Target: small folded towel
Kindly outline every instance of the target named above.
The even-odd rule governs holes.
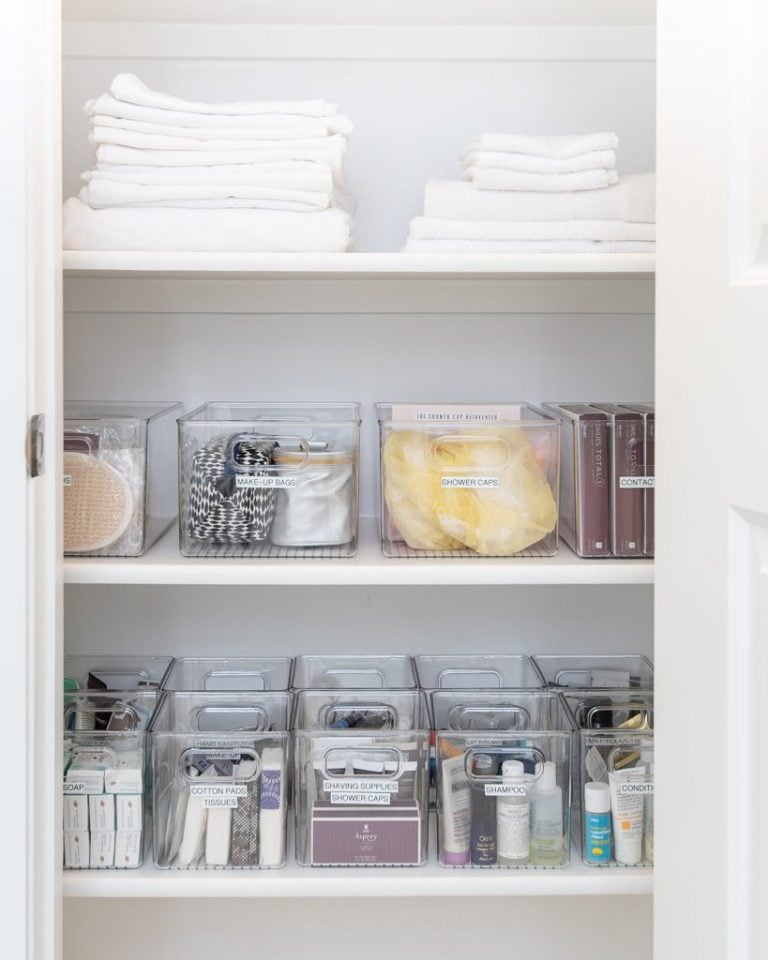
[[[616,169],[616,152],[612,150],[595,151],[568,158],[553,158],[517,153],[493,151],[472,150],[461,159],[464,170],[471,167],[490,168],[541,174],[573,173],[585,170],[602,169]]]
[[[291,114],[314,117],[321,117],[337,113],[337,106],[321,100],[289,101],[238,101],[227,103],[212,103],[189,101],[170,95],[154,91],[133,74],[123,73],[116,76],[110,86],[110,94],[117,100],[148,107],[176,111],[216,115],[251,115],[269,113]]]
[[[478,150],[528,154],[541,157],[558,158],[567,158],[602,150],[615,150],[618,146],[618,136],[611,132],[601,132],[592,134],[560,136],[486,133],[471,142],[467,148],[467,153]]]
[[[95,209],[114,207],[165,206],[215,209],[236,207],[262,209],[295,210],[303,213],[326,209],[333,204],[333,194],[328,192],[303,190],[289,190],[263,186],[228,184],[135,184],[97,178],[80,190],[79,199]]]
[[[304,161],[284,161],[275,163],[181,167],[183,168],[101,164],[81,174],[81,178],[88,183],[100,180],[138,185],[177,186],[188,185],[237,186],[242,185],[268,187],[277,189],[319,191],[330,195],[334,189],[334,180],[329,164]]]
[[[532,241],[632,241],[654,242],[655,238],[655,224],[607,220],[541,221],[457,220],[417,217],[410,222],[409,239],[413,240]]]
[[[150,150],[107,143],[98,145],[96,149],[96,161],[100,164],[137,165],[157,167],[208,166],[242,164],[255,164],[266,162],[306,160],[329,165],[334,173],[341,170],[346,142],[340,137],[305,141],[288,141],[264,145],[257,149],[207,150]]]
[[[98,114],[91,118],[92,127],[111,128],[134,132],[194,140],[203,142],[224,139],[230,141],[297,140],[323,138],[341,131],[331,131],[324,122],[310,118],[294,117],[292,123],[268,124],[258,124],[246,127],[195,127],[120,118]],[[348,135],[352,129],[351,121],[346,126],[344,135]]]
[[[560,253],[566,254],[579,253],[654,253],[656,243],[637,241],[618,241],[558,240],[542,241],[486,240],[414,239],[408,241],[403,249],[404,253],[515,253],[519,254]]]
[[[470,180],[475,188],[481,190],[557,192],[589,191],[603,189],[618,183],[619,177],[615,170],[594,169],[571,173],[550,174],[519,172],[501,169],[477,167],[469,167],[464,172],[464,179]]]
[[[347,116],[335,113],[327,115],[310,115],[299,113],[279,113],[272,110],[250,114],[236,115],[197,113],[181,110],[173,110],[139,105],[119,100],[107,93],[86,102],[84,111],[89,117],[108,116],[112,118],[184,127],[215,129],[233,129],[259,127],[276,127],[320,124],[330,132],[348,134],[352,132],[352,124]],[[262,108],[272,104],[260,104]]]
[[[93,145],[112,144],[150,151],[158,150],[191,151],[207,152],[279,150],[286,154],[290,154],[290,159],[296,159],[295,152],[306,149],[312,150],[321,155],[343,155],[346,149],[346,139],[339,135],[311,138],[303,140],[230,140],[226,139],[198,140],[187,137],[168,136],[118,128],[94,126],[89,136],[89,140]]]
[[[243,209],[213,210],[197,209],[125,208],[94,210],[77,198],[69,198],[63,206],[63,248],[70,250],[136,250],[255,252],[344,252],[350,243],[350,217],[338,207],[312,213]]]
[[[424,213],[426,217],[459,220],[551,221],[560,220],[618,220],[643,223],[655,223],[655,173],[625,175],[617,185],[601,190],[566,193],[547,193],[477,190],[468,182],[432,179],[426,183]]]

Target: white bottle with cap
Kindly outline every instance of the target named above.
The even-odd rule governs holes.
[[[531,849],[530,858],[532,864],[543,866],[557,866],[563,864],[563,820],[562,789],[557,785],[556,776],[557,770],[555,762],[547,761],[543,765],[540,776],[531,794]]]
[[[584,858],[588,864],[608,864],[612,859],[612,827],[610,786],[603,782],[587,782],[584,787],[584,811],[583,815],[584,837]]]
[[[530,849],[530,804],[523,763],[517,760],[505,760],[501,768],[503,792],[497,798],[497,864],[504,866],[517,866],[525,864],[528,860]]]

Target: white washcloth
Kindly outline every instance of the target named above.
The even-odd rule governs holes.
[[[507,191],[484,191],[475,189],[469,182],[432,179],[426,183],[424,209],[425,216],[453,220],[516,220],[520,221],[589,220],[618,220],[647,223],[655,223],[655,173],[625,175],[617,185],[601,190],[566,193],[542,193]]]
[[[96,161],[100,164],[136,165],[162,167],[207,166],[241,164],[255,164],[266,162],[305,160],[328,164],[334,172],[341,170],[346,141],[342,138],[331,137],[323,139],[304,141],[286,141],[263,146],[257,149],[207,150],[149,150],[106,143],[96,147]]]
[[[541,157],[529,154],[479,150],[467,153],[462,159],[463,169],[474,167],[504,169],[513,171],[545,174],[578,172],[584,170],[616,168],[616,152],[612,150],[595,151],[568,158],[559,158]]]
[[[323,138],[341,130],[331,131],[327,125],[319,120],[297,117],[289,124],[255,124],[251,126],[225,127],[196,127],[121,118],[99,114],[91,118],[92,127],[108,127],[136,132],[203,141],[208,141],[220,139],[243,141],[282,140],[295,140]],[[344,135],[348,135],[353,127],[349,121],[345,126]]]
[[[346,212],[337,208],[311,213],[263,210],[196,210],[152,208],[120,208],[94,210],[77,198],[69,198],[63,206],[63,248],[71,250],[137,250],[255,252],[344,252],[350,240],[350,218]]]
[[[619,176],[615,170],[594,169],[571,173],[552,174],[519,172],[501,169],[477,167],[469,167],[464,172],[464,178],[471,181],[474,187],[481,190],[554,192],[568,192],[603,189],[619,182]]]
[[[236,186],[240,185],[259,186],[288,190],[301,190],[320,191],[330,195],[334,188],[334,180],[329,164],[302,161],[289,162],[211,166],[207,167],[195,166],[181,168],[101,164],[81,174],[81,179],[89,183],[100,180],[140,185],[221,185]]]
[[[217,115],[250,115],[268,113],[293,114],[314,117],[321,117],[337,113],[337,106],[321,100],[289,101],[238,101],[227,103],[212,103],[189,101],[177,97],[152,90],[133,74],[123,73],[116,76],[110,86],[110,93],[117,100],[148,107],[176,111]]]
[[[653,253],[655,249],[655,242],[627,241],[552,240],[546,241],[485,240],[413,239],[408,241],[403,249],[405,253],[506,253],[528,254],[545,253],[562,253],[566,254],[579,253]]]
[[[607,220],[541,221],[457,220],[417,217],[410,222],[409,239],[488,240],[492,241],[515,240],[535,241],[576,240],[599,241],[634,241],[653,242],[655,238],[655,224]]]
[[[107,93],[86,102],[84,111],[89,117],[104,116],[141,122],[211,129],[233,129],[264,126],[273,127],[320,124],[332,133],[352,133],[352,124],[348,117],[334,113],[329,115],[310,115],[298,113],[277,113],[272,110],[260,113],[236,115],[197,113],[180,110],[172,110],[139,105],[118,100]]]
[[[89,139],[93,145],[112,144],[150,151],[161,150],[209,152],[279,150],[286,154],[290,154],[289,159],[301,159],[292,154],[293,150],[309,149],[321,155],[325,153],[343,155],[346,148],[346,140],[339,135],[301,140],[230,140],[226,139],[198,140],[187,137],[168,136],[114,127],[99,127],[92,127]]]
[[[135,184],[97,178],[81,189],[79,196],[82,201],[95,209],[126,206],[165,206],[199,208],[220,208],[241,207],[246,208],[292,210],[303,212],[327,209],[334,201],[333,193],[303,190],[288,190],[263,186],[227,184]]]
[[[611,132],[600,132],[591,134],[558,136],[513,134],[497,134],[489,133],[483,134],[469,144],[466,153],[478,150],[497,151],[527,154],[543,157],[558,158],[574,157],[595,151],[614,150],[618,147],[618,136]]]

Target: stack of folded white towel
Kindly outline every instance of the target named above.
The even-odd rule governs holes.
[[[64,207],[64,245],[66,249],[97,249],[276,252],[290,251],[341,252],[349,248],[352,221],[343,201],[343,162],[352,125],[348,117],[338,114],[336,106],[320,100],[215,103],[192,102],[151,90],[135,75],[119,74],[111,84],[109,92],[87,103],[95,165],[81,176],[86,184],[78,197],[67,200]]]
[[[565,253],[652,252],[655,246],[655,175],[651,173],[619,177],[615,166],[618,138],[614,132],[571,136],[541,136],[506,134],[483,134],[469,145],[462,157],[463,181],[433,180],[427,181],[423,216],[412,219],[405,252]]]

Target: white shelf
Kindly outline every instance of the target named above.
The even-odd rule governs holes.
[[[498,585],[649,584],[653,582],[653,560],[586,560],[578,558],[562,541],[558,555],[550,558],[487,559],[483,558],[392,559],[381,556],[375,519],[362,518],[360,528],[360,543],[357,556],[349,559],[192,559],[180,557],[178,546],[178,532],[175,524],[147,554],[140,558],[113,559],[105,558],[67,558],[64,563],[64,581],[77,584],[272,585]]]
[[[501,254],[438,254],[356,253],[321,254],[307,253],[168,252],[128,251],[63,251],[63,264],[66,276],[75,277],[201,277],[270,279],[326,278],[331,279],[417,279],[421,278],[500,279],[534,277],[603,278],[610,279],[650,279],[654,276],[655,258],[653,254],[539,254],[523,255]]]
[[[577,862],[564,870],[451,870],[432,863],[416,868],[307,868],[292,864],[280,870],[256,871],[199,870],[195,871],[160,870],[150,863],[137,870],[103,870],[64,871],[63,890],[65,897],[96,898],[203,898],[432,897],[592,896],[647,895],[652,893],[653,875],[650,868],[589,868]]]

